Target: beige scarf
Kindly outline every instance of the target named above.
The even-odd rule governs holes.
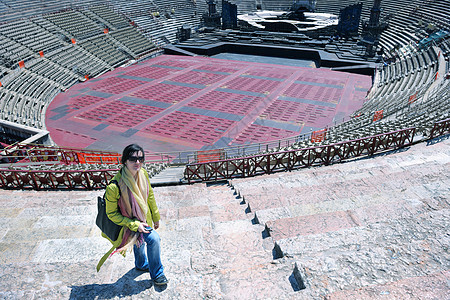
[[[118,202],[119,207],[122,215],[131,219],[135,219],[147,223],[146,217],[148,212],[148,207],[147,200],[149,192],[149,184],[142,168],[138,171],[136,180],[128,169],[129,168],[123,167],[121,171],[123,175],[119,181],[119,187],[121,191],[121,196]],[[111,255],[117,252],[123,252],[130,248],[135,244],[140,245],[143,241],[143,236],[141,232],[135,232],[125,227],[122,242]]]

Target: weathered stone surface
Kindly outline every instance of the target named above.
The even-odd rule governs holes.
[[[278,208],[269,209],[265,209],[259,210],[255,212],[255,217],[259,224],[266,224],[270,221],[273,221],[279,219],[293,217],[292,213],[291,212],[292,210],[287,207],[276,207]]]
[[[331,166],[328,174],[324,173],[325,167],[308,170],[301,174],[286,174],[271,177],[233,180],[233,184],[245,198],[258,220],[263,220],[275,241],[274,251],[279,255],[296,260],[305,280],[306,290],[310,290],[314,298],[326,297],[330,294],[341,299],[346,297],[347,291],[362,290],[361,294],[350,292],[354,299],[376,298],[365,293],[365,287],[384,285],[393,282],[401,282],[402,278],[421,278],[433,282],[425,277],[430,273],[447,272],[450,267],[448,226],[450,222],[449,215],[449,160],[448,144],[439,144],[436,152],[422,144],[405,152]],[[449,295],[447,282],[447,294],[443,293],[444,280],[436,283],[437,295]],[[420,299],[430,297],[428,291],[409,287],[405,286],[418,293]],[[347,222],[341,220],[345,212],[355,224],[346,227]],[[391,297],[386,299],[403,299],[403,293],[398,297]],[[263,184],[265,189],[254,188]],[[284,195],[277,198],[271,194]],[[269,203],[269,207],[264,207],[265,202]]]
[[[241,204],[237,203],[232,203],[234,204],[228,204],[217,206],[212,206],[211,217],[211,219],[215,221],[216,222],[223,222],[235,220],[240,218],[243,219],[247,219],[251,217],[249,216],[241,213],[245,209]]]
[[[449,285],[450,275],[450,271],[445,271],[425,276],[408,278],[383,285],[378,285],[370,286],[354,290],[348,290],[336,292],[327,295],[326,299],[330,300],[349,299],[347,300],[368,299],[403,299],[407,300],[412,299],[450,299],[450,289]]]
[[[105,249],[109,247],[109,243],[105,239],[96,237],[94,238],[61,239],[48,239],[41,242],[34,252],[33,262],[48,263],[66,262],[77,263],[75,262],[90,260],[91,254],[101,254]]]
[[[359,225],[349,213],[340,211],[339,212],[298,217],[281,219],[280,220],[270,221],[266,224],[274,241],[294,236],[316,234],[339,230]]]
[[[312,289],[334,291],[351,287],[361,287],[371,284],[382,284],[408,277],[425,275],[431,272],[446,270],[450,267],[450,256],[447,250],[450,245],[450,238],[447,233],[447,227],[450,221],[449,210],[430,212],[413,218],[391,220],[386,223],[377,223],[362,227],[356,227],[330,233],[305,236],[300,236],[275,242],[284,254],[295,259],[308,275],[306,279],[307,283]],[[326,282],[322,278],[327,278]]]
[[[209,216],[209,210],[208,206],[204,205],[200,206],[195,206],[185,207],[179,208],[178,213],[178,218],[188,218],[205,216]]]
[[[95,268],[100,257],[110,249],[110,243],[101,237],[99,229],[95,225],[96,199],[103,191],[0,191],[0,226],[4,229],[0,234],[0,299],[445,299],[449,299],[450,239],[448,228],[450,223],[449,140],[429,146],[420,144],[403,151],[335,165],[231,181],[234,188],[225,184],[209,185],[201,184],[154,188],[162,219],[158,231],[162,240],[162,259],[169,282],[166,288],[154,286],[147,273],[134,270],[134,255],[128,252],[125,257],[117,254],[108,259],[98,274]],[[268,237],[265,226],[272,230]]]

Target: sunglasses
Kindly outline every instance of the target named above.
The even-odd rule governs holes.
[[[135,156],[131,156],[127,159],[132,162],[137,162],[139,160],[140,162],[144,162],[144,156],[137,157]]]

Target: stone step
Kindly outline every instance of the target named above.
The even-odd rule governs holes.
[[[449,237],[445,233],[441,238],[438,233],[445,231],[445,223],[450,217],[444,214],[449,213],[449,208],[437,211],[430,211],[414,217],[404,218],[386,221],[387,222],[369,224],[365,226],[354,227],[337,231],[332,231],[320,234],[293,237],[276,241],[277,246],[281,249],[284,255],[302,255],[306,253],[325,252],[331,249],[341,249],[345,250],[351,248],[359,250],[361,245],[377,244],[381,245],[391,243],[400,245],[402,242],[409,241],[411,235],[415,235],[415,239],[421,239],[426,240],[431,233],[430,239],[444,239],[443,243],[445,244],[449,241]],[[432,231],[434,227],[438,228],[436,232]],[[424,221],[423,225],[418,221]],[[413,226],[410,228],[405,226]]]
[[[192,271],[201,275],[204,295],[220,298],[225,295],[230,298],[246,295],[250,298],[259,298],[272,295],[274,290],[278,290],[282,294],[291,295],[288,290],[294,291],[289,277],[292,273],[293,269],[292,265],[274,263],[272,254],[273,242],[262,239],[262,232],[265,228],[261,225],[253,225],[251,221],[252,216],[245,212],[245,205],[241,204],[241,200],[227,184],[208,185],[205,189],[205,184],[195,184],[191,186],[161,187],[154,188],[155,196],[159,200],[162,217],[160,234],[164,245],[163,257],[167,262],[167,269],[181,277],[175,284],[182,284],[178,281],[186,277],[193,277]],[[203,200],[195,199],[198,192]],[[205,199],[209,205],[200,205]],[[180,249],[184,258],[180,260]],[[279,278],[276,282],[270,278]]]
[[[308,289],[315,290],[326,290],[331,293],[342,290],[354,290],[375,285],[385,284],[411,277],[424,276],[448,267],[449,256],[446,250],[450,242],[447,232],[447,225],[450,220],[449,208],[436,211],[432,210],[421,214],[403,218],[389,219],[383,222],[316,234],[300,236],[277,240],[275,248],[279,257],[283,255],[295,259]]]
[[[183,166],[181,167],[168,167],[164,169],[160,172],[152,177],[150,180],[153,187],[159,186],[178,184],[180,184],[182,180],[184,177],[184,173],[185,167]]]
[[[449,290],[448,283],[450,279],[450,271],[444,271],[442,272],[438,272],[425,276],[420,276],[407,278],[383,284],[377,284],[352,290],[337,291],[327,295],[327,299],[332,300],[346,299],[347,300],[372,299],[415,299],[419,294],[421,299],[446,299],[449,295]]]
[[[162,219],[168,219],[172,220],[195,217],[210,216],[213,220],[218,222],[239,219],[248,219],[252,217],[245,213],[245,207],[239,203],[241,202],[228,185],[219,185],[206,188],[204,184],[197,184],[190,186],[160,187],[154,188],[155,197],[158,204]]]
[[[359,226],[358,221],[355,221],[350,212],[337,211],[337,212],[320,214],[298,217],[280,219],[273,221],[268,221],[266,224],[266,229],[275,242],[278,240],[298,236],[302,236],[316,234],[321,234],[332,231],[337,231],[343,229]]]
[[[448,226],[450,222],[449,157],[448,147],[450,140],[444,138],[429,146],[424,143],[386,155],[323,167],[235,180],[241,186],[195,184],[182,186],[155,187],[154,191],[162,216],[161,227],[157,230],[162,240],[162,258],[169,281],[167,288],[153,286],[148,274],[134,270],[134,255],[128,252],[126,257],[117,254],[108,259],[98,274],[95,269],[98,260],[111,247],[95,225],[96,198],[105,191],[20,191],[0,190],[0,221],[4,229],[0,235],[0,298],[19,299],[123,298],[128,299],[235,299],[240,298],[273,299],[379,299],[448,298],[449,243]],[[273,225],[272,238],[265,233],[266,224]]]
[[[227,298],[262,299],[269,298],[278,293],[290,297],[294,296],[294,290],[289,278],[293,271],[292,265],[273,262],[272,249],[272,244],[262,239],[261,234],[263,227],[259,225],[254,225],[248,220],[236,220],[238,221],[213,223],[211,230],[204,230],[204,250],[193,254],[191,261],[192,268],[203,274],[208,274],[209,284],[214,283],[219,285],[218,287],[210,286],[209,295],[214,294],[212,291],[216,290],[215,296],[227,295]]]
[[[363,214],[366,210],[370,216],[370,208],[377,209],[382,212],[385,209],[390,210],[389,206],[394,207],[408,203],[413,206],[423,203],[425,205],[435,205],[434,202],[439,202],[439,198],[450,194],[448,187],[450,184],[450,179],[444,179],[436,182],[422,185],[411,185],[398,189],[388,189],[384,188],[378,191],[368,191],[359,195],[352,196],[347,198],[343,197],[328,197],[322,198],[318,195],[315,199],[309,195],[301,204],[290,205],[287,201],[279,201],[280,204],[272,206],[273,208],[255,210],[255,220],[261,224],[265,224],[269,221],[274,221],[278,219],[295,217],[340,211],[345,211],[352,210]],[[254,201],[250,201],[247,205],[254,211],[253,207]],[[264,201],[256,202],[263,207]],[[360,220],[364,222],[364,218],[360,216]]]
[[[222,298],[225,294],[229,299],[241,296],[252,298],[270,297],[276,291],[287,296],[293,296],[294,290],[289,278],[293,271],[293,265],[274,263],[272,254],[273,242],[262,239],[263,225],[253,225],[243,206],[229,186],[210,186],[203,190],[203,197],[207,197],[210,201],[202,216],[196,215],[182,216],[181,212],[185,209],[189,211],[198,210],[198,206],[184,207],[178,207],[178,217],[171,219],[163,219],[161,223],[161,236],[163,243],[163,259],[166,263],[169,274],[176,275],[172,284],[183,285],[182,281],[189,277],[193,284],[199,284],[202,288],[203,295],[214,298]],[[200,283],[194,274],[202,274]],[[175,189],[172,193],[183,191],[185,189]]]
[[[262,193],[261,188],[268,191],[274,188],[285,188],[302,190],[303,189],[320,188],[321,191],[327,191],[328,184],[331,187],[338,185],[347,184],[357,184],[361,182],[365,185],[369,182],[390,184],[388,179],[401,179],[417,181],[419,177],[438,176],[436,171],[445,171],[449,164],[450,158],[445,162],[438,162],[425,164],[413,165],[408,167],[394,168],[391,165],[385,168],[381,167],[375,170],[356,169],[351,172],[341,172],[337,173],[333,172],[326,173],[326,176],[320,177],[315,174],[308,173],[301,170],[291,172],[293,173],[289,180],[285,179],[281,176],[273,175],[268,175],[263,179],[253,179],[247,182],[239,182],[233,179],[232,185],[240,195],[247,196],[255,194]],[[408,174],[402,176],[403,173],[408,173],[409,169],[413,169],[415,174]]]
[[[359,198],[369,196],[376,198],[392,198],[392,195],[402,198],[420,198],[431,197],[437,193],[443,192],[447,186],[448,180],[446,177],[448,165],[437,166],[437,170],[433,172],[430,168],[419,170],[415,169],[396,173],[389,175],[372,176],[370,180],[359,179],[343,181],[339,183],[324,183],[321,185],[309,187],[272,188],[270,192],[266,191],[266,188],[247,190],[248,193],[241,193],[250,210],[257,213],[261,210],[283,207],[287,208],[297,206],[314,205],[323,202],[350,199],[357,203]]]
[[[324,207],[318,209],[333,210],[330,212],[312,214],[312,211],[306,210],[304,215],[293,217],[283,218],[282,214],[287,212],[280,209],[276,214],[269,217],[276,220],[271,220],[265,221],[266,229],[275,241],[281,239],[296,236],[301,236],[313,234],[320,234],[331,231],[335,231],[356,226],[363,226],[374,223],[378,223],[396,219],[413,217],[426,212],[432,209],[450,209],[450,203],[443,197],[435,197],[437,198],[417,199],[407,199],[405,200],[393,198],[389,200],[385,198],[379,199],[373,199],[376,201],[357,204],[351,209],[345,210],[338,210],[341,203],[334,205],[332,203]]]
[[[263,224],[268,221],[299,216],[360,208],[366,206],[372,206],[377,203],[390,204],[392,199],[400,201],[411,201],[411,199],[431,199],[437,195],[448,194],[450,157],[445,153],[430,151],[423,143],[420,147],[427,155],[423,155],[415,150],[407,150],[413,152],[409,157],[401,156],[397,153],[390,155],[386,157],[382,156],[364,160],[320,168],[302,170],[280,175],[273,174],[251,179],[239,179],[232,182],[234,188],[244,199],[248,206],[247,211],[255,212],[255,220]],[[364,167],[370,167],[369,171]]]

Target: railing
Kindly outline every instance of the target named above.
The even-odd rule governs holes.
[[[215,151],[220,151],[222,155],[225,159],[235,157],[241,157],[263,152],[267,152],[271,149],[278,148],[289,147],[302,141],[311,139],[312,131],[307,133],[298,135],[291,137],[269,141],[259,142],[248,144],[230,146],[225,148],[213,149]],[[208,150],[202,150],[198,151],[172,152],[166,152],[155,154],[148,154],[155,159],[158,159],[165,162],[170,161],[171,164],[192,164],[198,162],[198,154]]]
[[[110,179],[114,176],[119,169],[85,170],[63,170],[59,171],[47,170],[18,170],[0,169],[0,188],[21,189],[33,189],[37,190],[48,189],[98,189],[105,188]]]
[[[48,162],[53,161],[56,163],[67,164],[78,164],[82,163],[93,164],[120,164],[120,154],[114,152],[102,151],[96,151],[79,149],[48,147],[42,145],[24,144],[18,143],[2,150],[0,158],[2,163],[33,162]]]
[[[205,181],[214,181],[218,180],[253,176],[278,172],[288,171],[305,167],[323,165],[327,165],[349,159],[366,155],[369,156],[379,152],[406,146],[413,143],[416,128],[409,128],[392,132],[354,140],[347,141],[329,145],[264,154],[253,156],[249,156],[236,159],[229,159],[204,163],[187,164],[185,171],[185,178],[189,183]]]
[[[430,133],[430,139],[432,139],[445,134],[449,134],[450,132],[450,118],[435,123]]]

